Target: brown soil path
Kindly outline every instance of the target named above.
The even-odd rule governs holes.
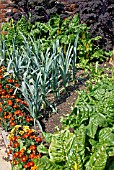
[[[2,129],[0,126],[0,170],[11,170],[11,165],[9,159],[8,161],[8,157],[7,154],[6,149],[2,135]]]

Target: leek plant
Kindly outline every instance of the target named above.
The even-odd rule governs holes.
[[[69,44],[68,49],[66,53],[66,57],[64,54],[63,50],[60,51],[58,60],[60,73],[62,79],[62,83],[65,90],[66,91],[67,84],[69,83],[70,79],[70,68],[72,57],[72,51],[73,47],[70,45]]]
[[[40,49],[40,41],[35,43],[34,38],[30,37],[29,36],[30,40],[29,42],[21,32],[20,34],[22,35],[23,41],[25,45],[20,47],[20,48],[15,45],[15,41],[13,41],[12,49],[12,53],[10,49],[8,53],[9,55],[8,66],[7,68],[9,72],[11,69],[15,77],[17,77],[18,81],[19,81],[20,85],[19,89],[26,100],[28,104],[28,108],[26,108],[30,113],[30,114],[34,119],[34,125],[38,122],[40,130],[42,131],[42,128],[39,121],[38,120],[41,110],[46,108],[47,106],[51,108],[53,112],[54,110],[55,112],[55,108],[49,100],[48,95],[48,94],[52,93],[53,97],[57,97],[55,99],[59,97],[60,97],[60,92],[63,87],[65,91],[70,81],[75,79],[76,67],[76,50],[77,46],[78,36],[77,34],[76,39],[74,45],[69,44],[67,51],[64,54],[64,50],[60,45],[59,40],[58,40],[53,44],[53,48],[49,47],[44,53]],[[72,76],[73,74],[73,78],[72,80]]]
[[[55,98],[59,98],[60,96],[60,77],[58,64],[58,60],[59,56],[58,52],[60,48],[60,45],[59,40],[56,40],[55,44],[54,42],[53,45],[52,54],[55,55],[56,53],[56,57],[53,61],[51,67],[51,74],[50,78],[51,76],[50,83],[50,87]]]
[[[6,60],[6,40],[5,35],[3,39],[3,35],[0,34],[0,65],[4,64],[4,63]]]
[[[38,117],[40,114],[40,110],[42,103],[42,99],[40,87],[40,80],[41,72],[38,72],[40,73],[36,75],[35,73],[35,77],[33,74],[29,74],[29,76],[26,75],[28,74],[24,74],[24,76],[20,90],[22,93],[28,105],[28,108],[27,108],[30,113],[30,114],[34,119],[34,128],[36,124],[36,120],[37,120],[38,124],[40,130],[42,131],[42,128],[39,121],[38,122]]]
[[[75,84],[76,82],[76,67],[77,53],[77,47],[79,35],[79,31],[74,42],[73,52],[72,65],[72,70],[73,80]]]
[[[12,70],[14,75],[17,79],[20,84],[22,80],[22,76],[25,71],[26,71],[30,64],[30,61],[26,59],[25,54],[24,56],[24,51],[22,50],[21,52],[21,48],[20,50],[18,46],[16,49],[13,41],[13,49],[11,55],[8,51],[9,56],[8,54],[9,57],[7,69],[7,70],[9,73],[11,69]]]

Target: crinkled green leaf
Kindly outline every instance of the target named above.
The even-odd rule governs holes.
[[[100,130],[99,135],[99,142],[101,143],[105,143],[109,146],[114,146],[114,127],[112,128],[106,127],[108,128],[104,128]]]
[[[53,135],[54,134],[48,133],[43,132],[43,136],[46,142],[50,143]]]
[[[36,162],[38,166],[39,167],[40,167],[39,165],[41,164],[45,170],[47,168],[47,164],[43,164],[42,162],[45,158],[48,164],[49,162],[49,168],[51,169],[53,166],[53,164],[55,168],[56,166],[60,166],[59,169],[70,170],[74,168],[74,170],[76,170],[76,166],[79,170],[83,170],[83,161],[85,150],[85,135],[84,126],[81,126],[79,130],[77,131],[76,135],[70,132],[68,129],[62,130],[60,132],[56,132],[56,133],[52,135],[50,146],[49,146],[47,158],[46,157],[46,156],[40,159]],[[45,153],[45,147],[39,146],[38,147],[38,151],[40,151],[44,153],[45,154],[47,154],[47,150]]]
[[[108,156],[106,152],[106,146],[101,144],[97,149],[96,152],[95,152],[91,155],[89,160],[86,164],[85,166],[85,170],[104,170],[106,165],[106,163]]]
[[[97,114],[91,117],[89,123],[87,127],[87,132],[88,136],[91,136],[89,137],[94,138],[99,125],[99,127],[102,127],[107,125],[106,121],[106,117],[103,115],[99,113],[99,115],[97,112]]]
[[[38,152],[45,154],[48,154],[48,149],[42,144],[38,145],[37,148]]]
[[[83,126],[82,125],[78,131],[77,129],[76,135],[72,133],[69,132],[69,130],[63,130],[59,132],[52,137],[52,140],[49,149],[49,155],[51,160],[58,163],[59,162],[64,162],[66,168],[72,168],[75,164],[81,170],[83,170],[83,164],[85,152],[85,127]]]
[[[72,133],[69,133],[68,129],[67,131],[62,130],[64,131],[59,132],[61,133],[54,134],[54,136],[52,138],[51,143],[49,149],[49,155],[51,160],[57,162],[62,162],[68,160],[68,156],[70,152],[70,150],[72,146],[73,141],[75,137],[76,136]]]
[[[62,166],[60,166],[51,161],[48,157],[44,156],[39,159],[33,159],[33,160],[36,166],[37,165],[38,166],[38,170],[64,170],[64,167]]]

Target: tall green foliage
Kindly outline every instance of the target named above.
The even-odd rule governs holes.
[[[76,69],[76,60],[77,56],[76,54],[78,38],[78,34],[77,34],[74,45],[69,44],[69,46],[65,55],[63,49],[60,45],[59,40],[56,41],[53,45],[53,49],[49,48],[45,51],[41,51],[39,42],[35,42],[33,38],[29,37],[30,38],[30,42],[28,41],[24,35],[20,32],[20,35],[23,41],[24,45],[19,48],[15,42],[15,38],[12,45],[12,50],[10,49],[3,50],[6,56],[8,53],[8,59],[6,60],[7,70],[8,72],[12,72],[20,84],[20,88],[17,88],[19,89],[26,100],[28,104],[28,110],[30,114],[34,119],[34,123],[38,118],[40,114],[42,109],[45,109],[47,106],[53,110],[51,111],[55,111],[55,108],[54,103],[51,103],[48,97],[49,94],[53,97],[54,101],[59,97],[62,90],[60,90],[64,88],[65,92],[68,85],[71,80],[75,82],[75,78],[77,77],[74,77]]]

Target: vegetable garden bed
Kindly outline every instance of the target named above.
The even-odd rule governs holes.
[[[8,35],[1,35],[0,48],[1,48],[0,69],[0,117],[2,125],[5,131],[8,132],[8,138],[9,142],[8,146],[8,154],[12,156],[12,170],[84,170],[110,170],[114,169],[114,106],[113,97],[114,99],[114,70],[113,65],[109,64],[109,61],[113,60],[112,51],[104,51],[104,49],[97,45],[98,41],[103,38],[99,36],[92,38],[87,25],[80,22],[79,15],[77,15],[61,20],[60,15],[51,16],[47,23],[37,22],[33,24],[24,16],[16,22],[12,20],[2,27],[3,31],[8,31]],[[4,140],[6,137],[3,132]]]
[[[56,143],[58,140],[57,138],[60,137],[62,141],[61,135],[68,135],[68,134],[72,136],[72,138],[75,138],[72,135],[74,134],[77,134],[78,132],[75,132],[75,126],[78,126],[74,123],[75,122],[75,116],[73,117],[73,110],[71,114],[71,117],[69,113],[71,112],[71,106],[73,108],[75,106],[75,102],[77,97],[77,93],[80,90],[86,89],[84,91],[86,90],[87,86],[86,83],[87,80],[87,77],[85,76],[83,71],[80,71],[77,74],[80,75],[81,78],[81,74],[83,78],[82,79],[79,79],[79,82],[77,83],[77,88],[78,89],[76,93],[76,86],[75,89],[69,88],[69,96],[65,96],[59,101],[60,103],[58,103],[58,113],[52,113],[52,115],[51,114],[46,116],[47,113],[46,113],[47,111],[44,113],[44,116],[46,116],[43,120],[41,121],[43,126],[43,131],[44,131],[44,128],[46,132],[48,132],[47,134],[44,133],[44,136],[42,138],[38,136],[39,132],[36,133],[36,137],[34,137],[34,134],[32,135],[32,134],[34,130],[30,132],[31,135],[30,136],[33,136],[34,139],[32,139],[31,137],[29,138],[29,135],[26,134],[26,132],[25,132],[25,134],[19,135],[20,133],[19,131],[24,131],[22,130],[24,126],[21,127],[21,125],[14,126],[13,132],[12,130],[14,136],[12,136],[13,138],[11,138],[11,135],[9,139],[10,139],[10,145],[8,145],[8,141],[6,139],[7,138],[7,133],[5,132],[3,133],[3,135],[6,142],[6,147],[9,148],[8,153],[11,155],[13,154],[13,165],[15,168],[17,167],[20,169],[24,166],[25,169],[27,168],[30,169],[31,166],[31,169],[32,169],[32,166],[37,169],[37,166],[36,165],[40,165],[38,167],[43,167],[44,166],[44,170],[46,168],[45,165],[42,164],[43,162],[42,161],[47,161],[49,163],[49,167],[51,169],[51,168],[57,167],[56,168],[62,168],[62,166],[56,167],[56,164],[54,165],[50,164],[48,161],[47,158],[45,158],[45,154],[48,153],[48,151],[46,151],[46,148],[43,148],[43,144],[44,144],[45,147],[49,147],[48,145],[48,142],[51,142],[52,144],[50,146],[53,145],[53,142]],[[100,72],[102,70],[103,67],[105,74],[108,74],[108,77],[112,77],[113,75],[113,68],[112,69],[109,69],[110,66],[110,68],[113,67],[110,64],[107,63],[102,65],[98,68],[99,69],[99,71],[97,71],[97,78],[95,78],[95,72],[91,73],[90,77],[89,77],[92,80],[92,76],[94,78],[93,80],[93,85],[94,85],[94,81],[99,81],[101,77],[102,78],[102,73]],[[38,142],[41,142],[42,141],[42,139],[44,140],[43,143],[38,147],[38,144],[36,144],[37,148],[39,150],[40,153],[34,154],[36,151],[35,151],[32,153],[30,148],[33,146],[36,148],[35,145],[31,145],[32,142],[34,144],[36,138],[38,140]],[[29,157],[29,161],[28,158],[24,156],[22,157],[23,163],[19,163],[19,159],[21,159],[21,157],[20,158],[18,157],[19,154],[22,154],[22,149],[25,149],[23,151],[25,151],[26,154],[23,155],[30,155],[30,156],[34,161],[32,161],[32,164]],[[63,125],[66,125],[70,128],[70,131],[64,130],[61,131]],[[65,118],[63,120],[64,120],[63,123],[60,122],[61,116],[63,116],[66,117],[67,114],[69,114],[69,116],[67,116],[66,121]],[[111,163],[110,167],[113,167],[113,155],[109,162]],[[74,165],[75,168],[81,169],[81,165],[78,165],[76,164]],[[58,135],[54,137],[54,132],[56,132],[59,127]],[[29,127],[28,126],[25,126],[25,131],[26,131],[26,128],[29,130]],[[57,147],[59,149],[58,143],[57,146],[55,145],[53,147]],[[58,154],[56,151],[53,151],[52,154],[54,153]],[[41,162],[37,160],[40,158],[42,160]],[[52,134],[49,135],[48,133],[52,132],[53,133],[53,135]],[[103,167],[108,165],[105,165],[106,164],[106,162],[104,164]],[[93,135],[93,132],[90,132],[91,135]],[[98,72],[100,74],[98,78]],[[11,145],[15,143],[16,146],[13,145]],[[25,162],[27,162],[28,159],[28,163],[25,164]],[[82,107],[82,103],[80,108],[81,110],[81,107],[84,108]],[[86,82],[84,78],[86,77]],[[13,152],[11,151],[13,147]],[[96,168],[101,168],[100,166]],[[51,153],[48,154],[51,156]],[[93,166],[92,164],[90,165],[89,166]],[[84,95],[85,92],[82,93]],[[54,142],[55,140],[57,140],[56,142]],[[22,145],[22,141],[24,142]],[[43,156],[42,159],[40,157]],[[110,93],[112,96],[113,94]],[[15,132],[16,136],[14,135]],[[82,98],[84,100],[84,97]],[[74,114],[75,114],[75,111],[74,111]],[[113,136],[110,139],[113,138]],[[51,141],[53,139],[54,141]],[[44,141],[47,141],[46,143]],[[11,142],[14,142],[11,144]],[[27,152],[27,150],[29,150],[29,151]],[[68,108],[68,106],[70,107]],[[104,118],[102,117],[102,119]],[[16,129],[16,131],[14,129]],[[73,134],[71,132],[73,132]],[[25,135],[24,137],[23,135]],[[51,136],[53,136],[52,138]],[[93,138],[93,136],[91,136]],[[19,137],[19,139],[17,137]],[[112,143],[111,145],[113,145]],[[29,149],[27,149],[29,147]],[[53,157],[54,159],[56,159]],[[66,166],[68,166],[67,164]],[[105,66],[105,69],[104,69]],[[105,86],[108,87],[108,86]],[[78,120],[79,118],[77,119]],[[56,128],[55,128],[56,125]],[[25,143],[24,140],[25,140]],[[53,160],[56,161],[56,160]],[[94,67],[93,68],[94,69]],[[113,81],[113,79],[112,80]],[[102,86],[101,87],[102,88]],[[80,112],[81,113],[81,111]],[[113,112],[112,113],[113,114]],[[58,122],[57,121],[58,120]],[[33,142],[32,141],[33,140]],[[100,155],[99,156],[100,157]]]

